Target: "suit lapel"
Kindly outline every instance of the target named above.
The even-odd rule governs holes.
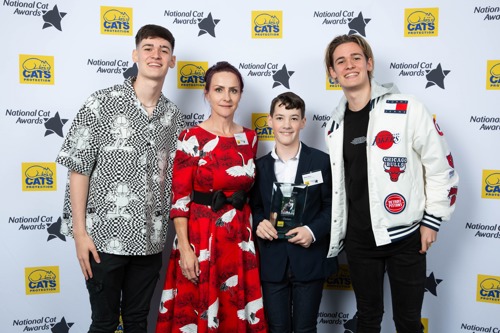
[[[265,159],[263,165],[263,171],[261,175],[262,179],[264,180],[266,184],[268,183],[272,183],[277,181],[276,176],[274,170],[274,164],[275,160],[271,155],[269,152],[269,154],[265,156]]]
[[[309,172],[311,169],[311,164],[312,162],[310,156],[310,151],[309,147],[302,143],[301,152],[300,151],[299,161],[295,181],[296,184],[300,184],[303,183],[302,175]]]

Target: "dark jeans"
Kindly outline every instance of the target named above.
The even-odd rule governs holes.
[[[124,256],[99,253],[101,263],[97,264],[91,256],[91,266],[93,277],[86,282],[89,293],[92,313],[92,322],[88,333],[114,333],[119,323],[120,311],[121,313],[125,333],[147,333],[147,319],[151,300],[159,275],[159,271],[162,264],[162,253],[146,256]]]
[[[319,307],[321,302],[324,280],[316,280],[305,282],[296,281],[290,271],[282,282],[275,283],[262,281],[263,300],[266,317],[268,321],[269,333],[285,333],[289,332],[302,333],[313,333],[317,332],[316,326]]]
[[[372,257],[347,255],[350,273],[357,304],[357,333],[380,333],[384,308],[383,300],[384,296],[383,286],[385,272],[387,271],[390,285],[394,322],[398,333],[420,333],[424,331],[421,322],[421,311],[425,289],[426,273],[426,255],[419,254],[420,244],[411,244],[395,254],[379,257]]]

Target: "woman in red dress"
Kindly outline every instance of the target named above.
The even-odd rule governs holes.
[[[255,178],[255,168],[254,161],[257,149],[257,137],[255,131],[243,127],[232,121],[243,90],[242,76],[236,68],[227,62],[219,62],[206,71],[204,96],[211,106],[211,116],[198,126],[185,130],[180,134],[173,169],[173,204],[171,212],[175,227],[176,233],[164,284],[156,330],[157,333],[184,332],[268,332],[264,315],[257,257],[251,231],[251,212],[245,196],[252,186]]]

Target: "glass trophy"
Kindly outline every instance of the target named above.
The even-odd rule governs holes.
[[[302,225],[302,217],[306,203],[307,191],[308,186],[305,184],[298,184],[274,182],[273,187],[271,201],[270,218],[269,220],[276,229],[278,233],[278,238],[283,239],[292,238],[293,235],[286,236],[285,234],[290,230],[294,228]]]

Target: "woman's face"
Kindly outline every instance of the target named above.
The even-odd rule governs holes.
[[[215,114],[224,118],[233,117],[235,111],[241,98],[241,93],[240,82],[237,76],[230,72],[218,72],[213,75],[210,86],[208,91],[205,91],[205,97],[210,104],[212,116]]]

